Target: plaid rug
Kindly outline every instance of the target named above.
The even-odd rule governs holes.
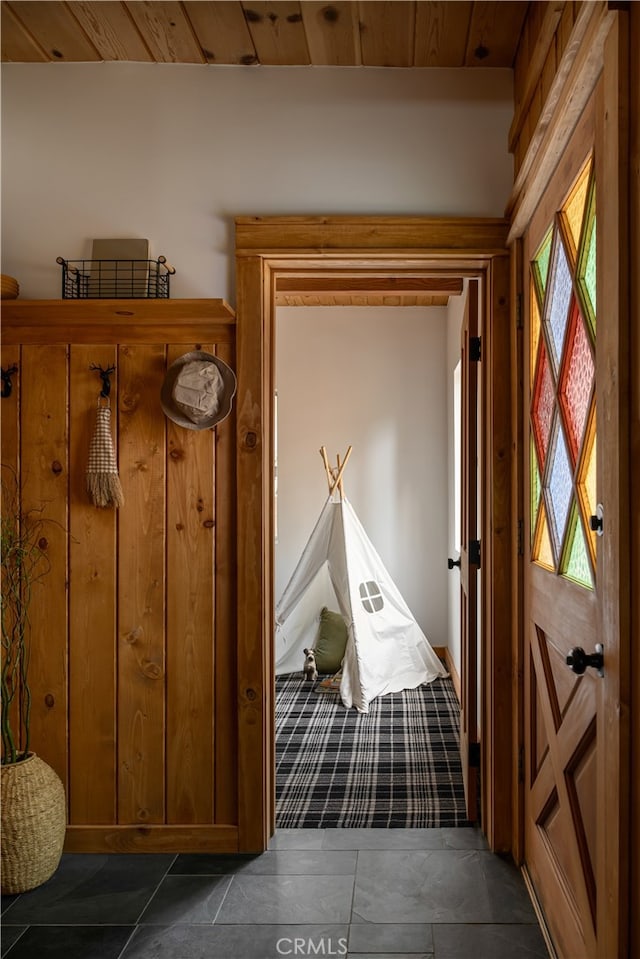
[[[368,715],[343,707],[337,691],[315,691],[318,684],[305,681],[300,673],[276,677],[276,825],[281,828],[435,827],[467,825],[459,750],[459,705],[450,679],[439,679],[427,685],[380,697],[372,701]]]

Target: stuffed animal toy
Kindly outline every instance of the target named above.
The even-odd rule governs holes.
[[[318,677],[318,673],[314,650],[305,648],[304,651],[305,659],[303,669],[306,681],[315,681]]]

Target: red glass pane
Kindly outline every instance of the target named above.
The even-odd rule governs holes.
[[[573,464],[575,465],[582,441],[594,379],[594,362],[589,340],[578,304],[574,296],[571,306],[569,328],[565,349],[565,354],[560,383],[560,399],[567,426],[567,435]]]
[[[554,408],[554,390],[548,355],[542,337],[540,341],[539,356],[532,401],[532,417],[533,429],[541,472],[544,472]]]

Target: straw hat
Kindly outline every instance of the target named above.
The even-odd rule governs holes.
[[[229,415],[237,384],[235,374],[228,365],[218,357],[203,351],[192,351],[177,359],[168,369],[161,390],[161,403],[164,413],[177,424],[188,429],[201,430],[213,427]]]

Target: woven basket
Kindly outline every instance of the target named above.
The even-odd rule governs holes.
[[[0,299],[14,299],[18,297],[19,293],[19,285],[17,280],[13,277],[2,274],[0,276]]]
[[[36,755],[31,752],[26,759],[17,763],[2,766],[0,776],[1,794],[1,886],[3,893],[14,894],[30,890],[43,883],[53,875],[60,861],[65,836],[66,820],[66,809],[64,789],[61,781],[53,769]]]

